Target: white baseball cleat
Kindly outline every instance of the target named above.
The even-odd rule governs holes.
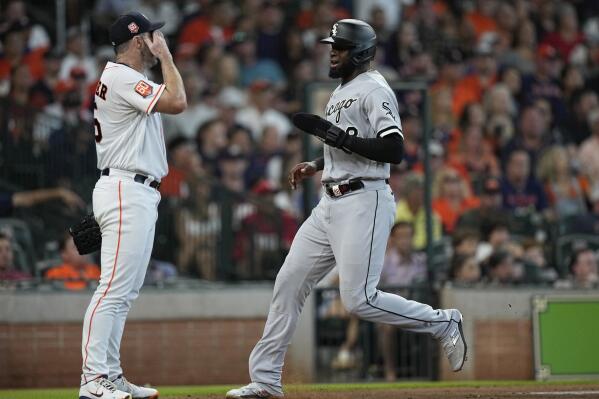
[[[86,383],[80,387],[79,395],[79,399],[132,399],[131,394],[120,390],[110,381],[102,376],[101,376]]]
[[[273,394],[267,391],[254,383],[251,383],[243,387],[237,389],[233,389],[227,392],[226,399],[253,399],[276,398],[282,398],[284,395]]]
[[[451,309],[451,320],[445,336],[440,341],[444,351],[454,372],[457,372],[461,370],[467,358],[467,345],[463,334],[462,323],[463,318],[461,313],[456,309]]]
[[[141,387],[134,384],[129,381],[122,375],[113,380],[114,385],[121,391],[127,392],[131,395],[132,399],[156,399],[159,397],[159,393],[156,389],[147,387]]]

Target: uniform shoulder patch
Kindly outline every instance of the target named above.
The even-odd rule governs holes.
[[[135,92],[136,92],[144,98],[152,94],[153,90],[153,87],[148,83],[143,80],[141,80],[136,84],[135,88]]]

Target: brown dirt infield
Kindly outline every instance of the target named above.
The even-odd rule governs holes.
[[[530,399],[599,399],[599,384],[595,385],[584,384],[580,385],[559,385],[499,387],[471,387],[423,388],[395,389],[391,390],[381,389],[331,392],[327,391],[299,392],[291,392],[286,394],[285,398],[290,399],[441,399],[500,399],[507,398]],[[169,397],[169,399],[189,399],[224,398],[224,392],[222,395],[190,396]]]

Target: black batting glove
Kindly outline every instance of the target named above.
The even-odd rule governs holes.
[[[347,153],[351,153],[348,149],[348,145],[351,137],[346,131],[332,124],[326,131],[324,137],[324,143],[330,146],[341,149]]]

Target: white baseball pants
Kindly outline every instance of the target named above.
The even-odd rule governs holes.
[[[133,301],[138,295],[144,280],[152,249],[157,215],[157,207],[160,200],[160,193],[155,189],[133,180],[133,173],[111,169],[111,176],[102,176],[96,184],[93,194],[93,211],[102,231],[101,264],[101,276],[99,284],[85,314],[82,339],[83,377],[84,381],[99,375],[105,375],[112,380],[122,373],[120,362],[120,344],[127,315]]]
[[[406,299],[400,296],[383,292],[377,289],[390,229],[394,223],[395,203],[392,191],[384,181],[365,181],[364,189],[334,199],[325,195],[298,231],[283,265],[277,276],[270,308],[263,335],[251,353],[249,363],[251,381],[258,384],[271,393],[282,394],[281,376],[285,354],[295,330],[298,317],[311,290],[337,263],[339,270],[341,300],[347,310],[365,320],[395,325],[409,331],[432,334],[436,338],[440,338],[449,326],[450,312],[445,310],[434,310],[431,306]]]

